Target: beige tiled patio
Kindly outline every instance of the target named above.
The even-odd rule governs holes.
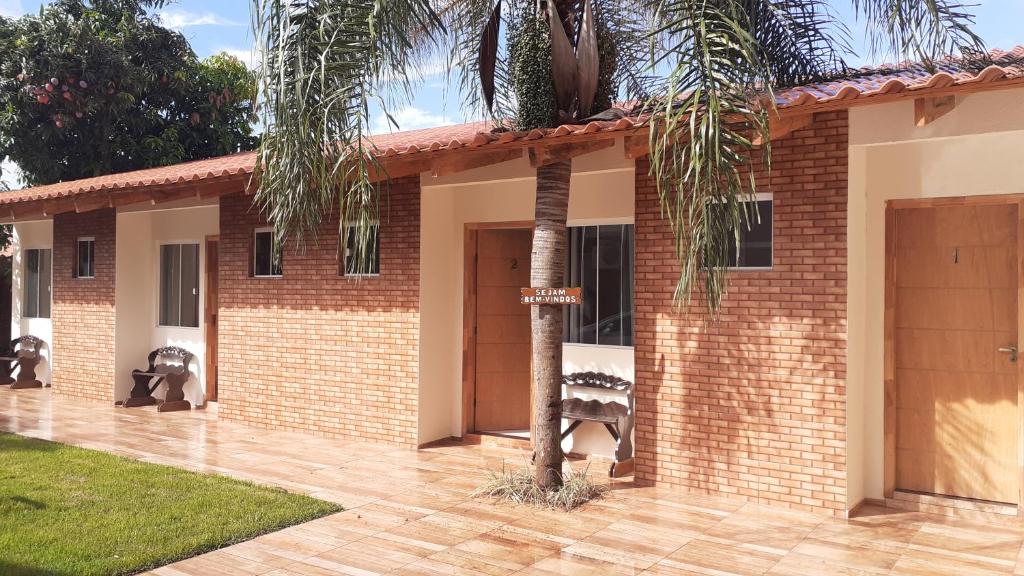
[[[849,521],[665,489],[639,488],[626,481],[615,483],[604,498],[570,514],[499,504],[470,497],[470,492],[484,480],[487,468],[522,462],[522,455],[512,450],[471,446],[448,446],[417,451],[261,430],[219,420],[205,411],[158,414],[150,409],[118,409],[104,404],[54,396],[50,390],[10,390],[0,386],[0,430],[121,454],[132,458],[248,479],[342,503],[347,511],[155,570],[160,575],[228,575],[513,574],[784,575],[859,574],[1024,574],[1024,526],[1013,523],[988,524],[908,512],[868,508],[861,517]]]

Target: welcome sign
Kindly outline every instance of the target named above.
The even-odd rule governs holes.
[[[561,288],[521,288],[521,303],[528,305],[539,305],[543,304],[554,305],[577,305],[582,304],[582,288],[578,287],[565,287]]]

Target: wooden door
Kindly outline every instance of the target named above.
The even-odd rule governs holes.
[[[528,229],[481,229],[477,233],[476,294],[476,321],[474,419],[476,431],[530,430],[531,381],[531,331],[530,308],[519,303],[520,288],[530,286],[530,262],[532,231]]]
[[[218,297],[219,275],[219,237],[208,237],[206,241],[206,281],[207,285],[205,307],[205,332],[206,348],[205,353],[206,397],[207,401],[217,401],[218,395],[218,365],[217,361],[218,351]]]
[[[896,430],[895,487],[899,489],[1009,503],[1019,502],[1018,445],[1019,441],[1018,366],[1006,349],[1018,346],[1018,208],[1016,204],[907,208],[895,210],[894,313],[893,321]]]

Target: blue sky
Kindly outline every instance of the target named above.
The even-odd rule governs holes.
[[[160,11],[164,24],[182,32],[191,43],[197,54],[202,57],[221,52],[228,52],[247,62],[252,62],[253,38],[250,15],[251,0],[179,0]],[[464,121],[457,92],[454,88],[445,90],[443,72],[425,79],[411,103],[391,109],[402,130],[408,130]],[[1024,42],[1024,32],[1019,28],[1024,19],[1024,0],[976,0],[977,5],[972,10],[977,18],[976,30],[990,47],[1008,48]],[[877,64],[877,58],[871,58],[863,48],[863,29],[854,19],[849,8],[851,0],[835,0],[839,18],[852,30],[854,47],[859,53],[859,57],[850,59],[853,64]],[[0,15],[15,16],[31,11],[37,11],[42,3],[38,0],[0,0]],[[378,113],[373,119],[376,131],[387,131],[386,121]],[[4,179],[11,182],[11,165],[3,164]]]

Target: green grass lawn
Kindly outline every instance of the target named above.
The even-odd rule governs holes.
[[[101,452],[0,433],[0,575],[100,575],[133,573],[165,564],[341,510],[339,506],[297,494],[222,477],[200,474],[166,466],[143,463]]]

